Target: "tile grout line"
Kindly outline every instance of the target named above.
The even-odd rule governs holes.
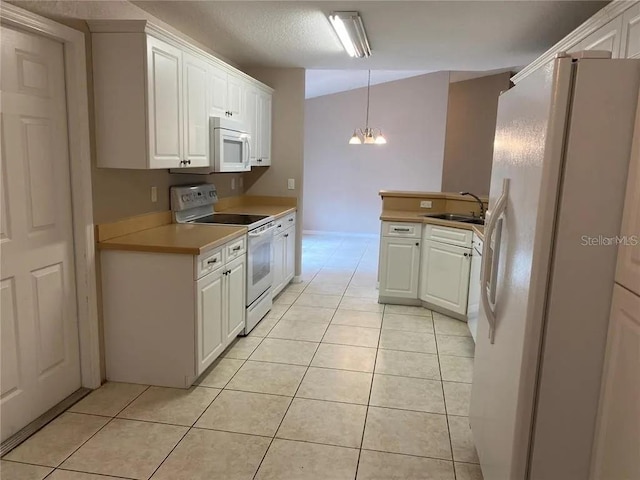
[[[453,448],[453,444],[451,436],[451,432],[448,415],[447,404],[444,389],[444,381],[442,375],[442,370],[440,362],[440,356],[438,348],[438,344],[437,335],[435,335],[435,320],[432,314],[432,319],[434,330],[434,336],[436,345],[436,349],[438,361],[438,366],[440,373],[441,378],[440,383],[442,391],[444,407],[445,411],[445,419],[447,426],[447,430],[449,439],[449,443],[451,451],[451,457],[453,472],[453,476],[454,480],[457,480],[457,476],[455,466],[455,461]]]

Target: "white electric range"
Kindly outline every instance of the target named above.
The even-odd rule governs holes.
[[[272,250],[275,225],[274,218],[270,216],[236,213],[232,214],[215,212],[214,205],[218,200],[216,188],[211,184],[180,186],[171,187],[171,205],[175,223],[186,223],[214,225],[246,226],[248,230],[247,253],[246,314],[244,335],[248,334],[271,309],[272,305],[272,295],[271,288],[273,280]]]

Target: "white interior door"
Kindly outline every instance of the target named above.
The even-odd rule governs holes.
[[[0,115],[1,119],[1,226],[0,239],[1,261],[1,401],[1,436],[4,440],[72,393],[81,386],[74,262],[63,48],[62,44],[42,37],[3,27],[1,33]]]

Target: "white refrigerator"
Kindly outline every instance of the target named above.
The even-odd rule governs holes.
[[[616,248],[605,239],[619,235],[640,81],[640,60],[620,60],[579,58],[558,58],[529,76],[501,95],[499,101],[489,204],[481,269],[481,295],[470,412],[470,423],[485,480],[588,480],[616,261]]]

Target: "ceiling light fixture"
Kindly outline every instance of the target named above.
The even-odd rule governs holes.
[[[371,72],[369,69],[368,74],[367,99],[366,118],[365,129],[356,128],[353,134],[349,141],[349,144],[375,144],[379,145],[388,143],[379,128],[373,128],[369,127],[369,117],[370,95]]]
[[[371,51],[362,20],[358,12],[354,11],[337,11],[331,13],[329,16],[330,21],[344,48],[351,57],[363,58],[371,56]]]

